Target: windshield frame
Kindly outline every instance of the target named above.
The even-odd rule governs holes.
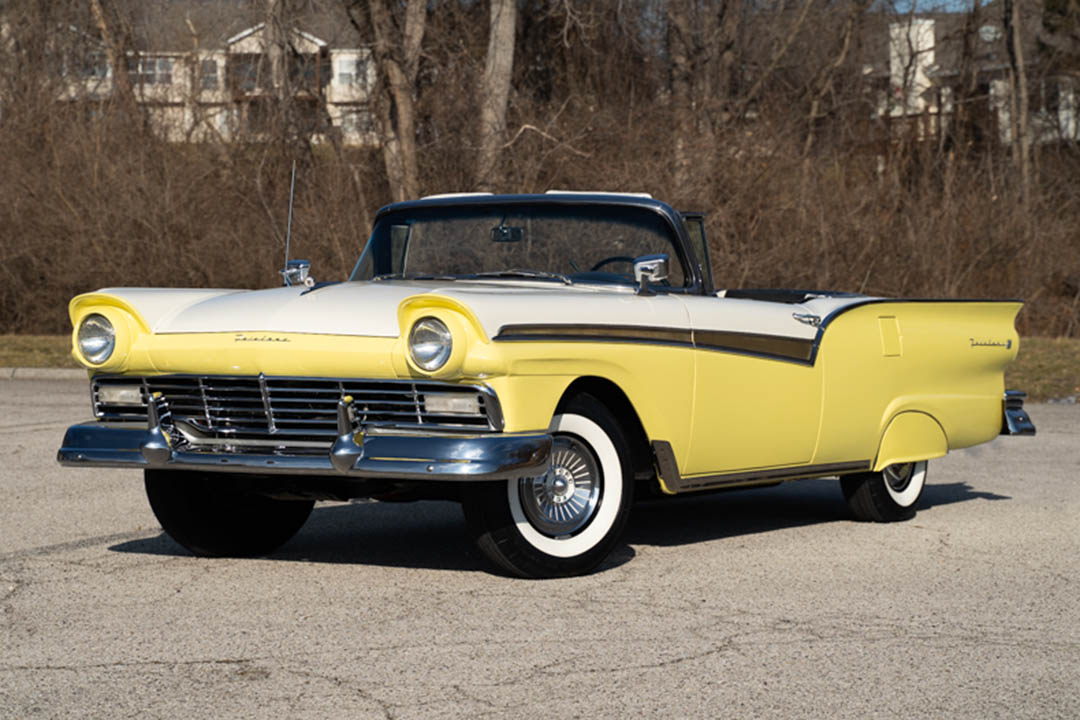
[[[646,196],[581,193],[577,194],[509,195],[478,195],[423,199],[392,204],[380,209],[375,218],[375,225],[395,215],[409,216],[411,212],[420,209],[475,207],[479,209],[513,205],[561,206],[579,208],[591,206],[609,208],[619,206],[652,212],[660,216],[671,240],[675,254],[668,262],[680,264],[686,283],[679,287],[650,285],[650,291],[678,294],[704,294],[704,287],[698,263],[693,261],[687,250],[689,245],[681,215],[667,204]],[[361,280],[357,276],[369,252],[374,235],[374,227],[348,279],[352,282],[372,281],[372,277]],[[612,288],[627,288],[633,285],[611,283]],[[499,282],[500,278],[486,277],[484,281]],[[594,285],[586,281],[575,281],[575,284]],[[478,279],[461,275],[460,280]]]

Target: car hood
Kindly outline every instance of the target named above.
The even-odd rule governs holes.
[[[388,281],[384,282],[344,282],[315,288],[287,287],[262,290],[207,290],[131,288],[107,288],[97,292],[118,298],[137,311],[153,334],[271,332],[388,337],[399,336],[398,309],[403,300],[424,295],[446,296],[459,301],[473,311],[490,338],[507,324],[552,322],[552,318],[573,318],[573,323],[612,323],[641,326],[689,327],[685,311],[680,302],[636,302],[632,287],[567,286],[535,281],[451,282]]]

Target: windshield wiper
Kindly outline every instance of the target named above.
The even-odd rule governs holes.
[[[572,285],[573,281],[565,274],[545,271],[522,269],[509,269],[505,270],[480,272],[472,275],[475,277],[489,277],[493,278],[504,277],[508,278],[517,277],[540,279],[551,279],[558,280],[567,285]]]

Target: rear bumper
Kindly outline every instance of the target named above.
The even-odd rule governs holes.
[[[1036,429],[1028,414],[1022,406],[1027,393],[1016,390],[1005,390],[1003,404],[1003,413],[1001,435],[1036,435]]]
[[[59,464],[73,467],[152,468],[291,475],[341,475],[358,478],[412,479],[454,481],[480,481],[540,475],[547,471],[552,440],[548,433],[508,434],[501,433],[471,434],[392,432],[379,429],[363,430],[339,439],[328,453],[320,454],[282,454],[264,450],[228,451],[189,446],[174,449],[168,439],[151,428],[118,425],[114,423],[89,423],[71,426],[67,431],[57,457]]]

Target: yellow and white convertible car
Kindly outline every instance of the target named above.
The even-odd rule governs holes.
[[[912,518],[926,479],[927,461],[1005,434],[1033,434],[1021,393],[1004,390],[1003,369],[1017,355],[1016,301],[895,300],[842,293],[714,288],[702,218],[642,195],[561,192],[541,195],[451,195],[395,204],[380,210],[372,233],[348,281],[315,284],[304,261],[289,263],[285,287],[257,290],[111,288],[77,296],[70,304],[75,357],[89,369],[94,421],[70,427],[57,457],[65,466],[142,468],[151,507],[169,535],[196,555],[268,554],[299,531],[317,500],[368,497],[384,500],[460,499],[477,546],[500,570],[525,577],[581,574],[595,568],[619,540],[636,494],[671,495],[835,476],[855,518],[883,522]]]

